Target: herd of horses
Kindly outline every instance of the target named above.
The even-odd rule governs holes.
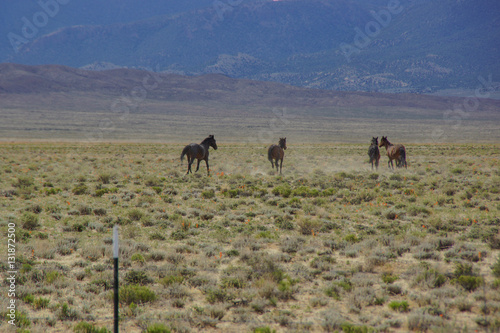
[[[379,145],[378,142],[378,137],[372,137],[371,145],[368,150],[369,159],[373,170],[374,164],[377,170],[378,169],[380,154],[379,147],[385,147],[387,155],[389,159],[388,163],[388,167],[394,169],[393,159],[396,161],[396,167],[403,167],[407,168],[406,154],[406,150],[403,144],[398,144],[395,145],[389,142],[388,138],[383,136]]]
[[[378,169],[380,154],[379,147],[385,147],[387,155],[389,159],[388,163],[388,167],[394,169],[393,159],[396,161],[396,167],[403,167],[407,168],[406,155],[405,147],[401,144],[392,145],[387,138],[383,136],[379,145],[378,141],[378,137],[372,137],[371,145],[368,150],[371,166]],[[191,167],[195,159],[197,159],[197,167],[195,172],[199,170],[200,161],[205,160],[208,175],[210,170],[208,161],[209,153],[209,147],[211,147],[215,150],[217,150],[217,144],[214,135],[210,135],[199,144],[191,143],[183,148],[180,159],[183,160],[184,156],[187,156],[188,164],[187,174],[192,173]],[[273,170],[275,166],[278,173],[282,174],[282,168],[284,156],[284,152],[287,148],[286,143],[286,137],[284,138],[280,138],[278,145],[272,144],[268,150],[268,159],[271,163]]]

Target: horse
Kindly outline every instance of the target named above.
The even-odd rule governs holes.
[[[394,169],[393,160],[396,160],[396,167],[403,167],[407,168],[406,156],[406,152],[405,148],[402,144],[398,144],[394,145],[389,142],[387,138],[383,136],[380,142],[379,147],[385,146],[389,159],[388,163],[388,167]]]
[[[378,137],[372,137],[371,145],[370,146],[368,150],[368,154],[369,156],[372,169],[373,171],[374,163],[378,171],[379,160],[380,158],[380,153],[378,145]]]
[[[281,175],[281,173],[283,160],[284,156],[284,152],[287,148],[286,143],[286,137],[284,138],[280,138],[279,140],[279,144],[277,145],[271,145],[268,150],[268,160],[271,162],[273,170],[275,165],[278,172],[278,160],[280,160],[279,171]]]
[[[206,161],[207,173],[209,176],[209,165],[208,161],[209,153],[209,147],[211,147],[215,150],[217,150],[217,145],[213,135],[210,135],[206,138],[199,144],[192,143],[184,147],[184,148],[180,157],[181,162],[186,154],[188,161],[188,170],[186,174],[192,173],[191,168],[192,163],[193,163],[196,157],[197,161],[197,167],[195,173],[199,170],[200,161],[202,160]]]

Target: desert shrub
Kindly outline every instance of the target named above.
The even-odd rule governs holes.
[[[398,285],[390,284],[386,286],[386,288],[387,292],[391,295],[398,295],[402,293],[402,288]]]
[[[232,300],[234,297],[234,295],[230,294],[227,289],[223,288],[210,288],[206,290],[205,289],[206,300],[211,304],[217,303],[218,302],[223,303]]]
[[[72,191],[74,195],[82,195],[87,193],[88,192],[88,188],[85,184],[81,183],[74,187]]]
[[[149,187],[159,186],[161,185],[161,181],[155,176],[148,176],[145,181],[145,185]]]
[[[40,225],[38,216],[36,214],[29,212],[25,212],[21,218],[22,223],[22,227],[27,230],[35,230]]]
[[[258,327],[253,330],[253,333],[276,333],[276,330],[274,329],[272,329],[268,326],[264,326],[262,327]]]
[[[408,312],[409,310],[409,305],[407,301],[391,301],[388,306],[393,310],[395,311],[402,312]]]
[[[213,219],[214,215],[215,214],[209,213],[204,213],[200,215],[200,219],[204,221],[207,221]]]
[[[145,333],[170,333],[171,331],[168,327],[163,324],[159,323],[155,323],[146,327]]]
[[[125,282],[129,284],[142,285],[150,284],[153,283],[153,279],[152,279],[148,276],[146,272],[143,271],[131,270],[126,273],[126,274],[124,278]]]
[[[144,213],[142,210],[138,209],[132,209],[128,211],[127,216],[130,220],[135,221],[139,221],[143,216],[144,218]]]
[[[464,275],[467,276],[471,276],[475,275],[474,273],[473,266],[471,263],[461,262],[456,262],[455,265],[455,269],[453,274],[456,278],[457,277]]]
[[[52,270],[54,271],[50,271],[46,272],[45,279],[48,284],[52,284],[53,283],[57,280],[61,279],[62,277],[61,273],[58,271]]]
[[[179,230],[173,230],[170,236],[173,240],[181,240],[185,239],[188,235],[186,231],[181,229],[177,229]]]
[[[62,192],[62,189],[58,188],[46,188],[43,190],[46,196],[48,196],[56,194]]]
[[[34,185],[34,180],[32,177],[26,176],[19,176],[17,180],[17,181],[12,184],[15,187],[20,188],[24,188],[29,187]]]
[[[354,234],[347,234],[344,238],[345,241],[352,244],[355,243],[359,242],[359,241],[358,237]]]
[[[75,310],[69,307],[68,303],[64,303],[60,308],[57,314],[58,319],[63,321],[66,320],[70,320],[72,321],[77,320],[81,318],[81,315]]]
[[[452,196],[457,192],[456,188],[452,187],[447,187],[442,191],[448,196]]]
[[[215,191],[212,189],[204,191],[201,194],[202,198],[209,199],[211,199],[215,197]]]
[[[151,253],[150,258],[154,261],[161,261],[165,259],[165,253],[160,251],[155,251]]]
[[[76,209],[79,211],[80,215],[88,215],[92,214],[92,208],[86,205],[81,205]]]
[[[301,218],[297,223],[297,226],[300,233],[304,235],[312,235],[313,233],[317,233],[321,227],[322,223],[322,222],[316,219],[305,218]]]
[[[288,205],[293,208],[302,208],[302,204],[299,198],[295,197],[294,197],[289,200],[291,201],[288,201]],[[282,208],[286,207],[286,204],[284,203],[280,203],[279,207]]]
[[[437,251],[441,251],[450,248],[454,245],[455,242],[454,239],[450,238],[438,238],[435,242]]]
[[[416,253],[413,254],[413,257],[420,260],[440,260],[440,254],[437,252],[434,244],[428,242],[420,244],[415,251]]]
[[[77,333],[111,333],[111,331],[104,327],[100,328],[96,327],[94,324],[86,322],[79,322],[74,328],[74,332]]]
[[[463,275],[458,277],[455,281],[460,285],[466,290],[469,291],[473,291],[475,290],[484,283],[484,281],[482,277]]]
[[[162,192],[163,188],[159,186],[153,186],[152,189],[158,194],[160,194]]]
[[[143,286],[133,285],[126,285],[121,287],[119,291],[119,299],[121,303],[128,305],[132,303],[139,304],[147,303],[155,301],[157,297],[156,294],[147,287]]]
[[[495,277],[500,278],[500,255],[499,255],[496,262],[491,266],[492,272],[492,273]]]
[[[109,184],[110,182],[114,177],[114,176],[109,173],[100,173],[97,178],[97,181],[101,182],[103,184]]]
[[[420,215],[427,216],[431,214],[430,210],[425,207],[414,206],[410,206],[408,209],[407,213],[411,216],[415,216]]]
[[[59,241],[56,246],[56,252],[63,256],[68,255],[69,255],[78,249],[78,239],[76,238],[66,238]]]
[[[334,257],[326,256],[324,256],[314,257],[310,264],[311,268],[318,269],[322,271],[327,271],[331,269],[333,265],[336,261]]]
[[[236,256],[236,257],[240,255],[240,252],[239,251],[235,249],[230,249],[232,250],[228,250],[226,253],[227,256],[229,257]]]
[[[296,237],[291,238],[287,237],[288,238],[283,239],[281,243],[281,250],[286,253],[294,253],[299,251],[302,247],[305,241],[305,239]]]
[[[96,286],[101,288],[105,290],[109,290],[114,287],[113,286],[114,283],[113,280],[112,281],[110,277],[108,278],[99,278],[91,281],[89,285],[92,286]]]
[[[347,333],[371,333],[378,332],[373,328],[369,327],[365,325],[358,326],[347,322],[346,322],[341,325],[342,331],[342,332]]]
[[[285,184],[284,185],[280,185],[273,188],[272,192],[274,195],[278,195],[284,197],[284,198],[288,198],[292,193],[292,191],[289,185]]]
[[[152,240],[165,240],[166,238],[163,234],[163,233],[159,231],[155,231],[148,237]]]
[[[25,312],[22,312],[15,310],[14,315],[15,317],[14,322],[14,326],[18,328],[15,332],[30,332],[28,331],[22,330],[31,326],[31,321]],[[8,315],[7,317],[7,312],[2,312],[0,316],[1,317],[7,321],[12,319]]]
[[[319,196],[320,192],[316,189],[312,189],[306,186],[299,186],[292,191],[292,195],[296,196],[305,197],[315,197]]]
[[[460,167],[455,167],[451,169],[450,172],[454,174],[461,174],[465,171]]]
[[[439,273],[437,270],[430,268],[416,275],[415,279],[415,283],[424,285],[430,288],[438,288],[442,286],[446,283],[447,279],[445,275]]]
[[[284,218],[280,216],[275,219],[274,222],[277,227],[283,230],[292,230],[295,228],[294,225],[290,219],[286,218]]]
[[[495,279],[492,284],[492,288],[495,289],[499,289],[500,287],[500,277],[499,279]]]
[[[43,210],[43,208],[38,204],[34,204],[25,208],[25,211],[31,212],[37,214],[41,213]]]
[[[99,216],[103,216],[107,215],[107,213],[106,209],[102,208],[97,208],[93,210],[94,215]]]
[[[391,284],[400,278],[398,277],[400,276],[394,275],[391,273],[383,273],[382,276],[382,281],[387,284]]]
[[[183,299],[189,296],[189,293],[186,287],[178,283],[173,283],[165,287],[165,293],[169,299]]]
[[[323,313],[322,312],[322,317],[323,321],[321,325],[325,331],[330,332],[334,332],[339,330],[346,321],[339,313],[339,311],[336,311],[332,309]]]
[[[139,264],[145,263],[145,259],[143,255],[140,253],[135,253],[131,256],[130,260],[134,262],[141,263]]]
[[[394,210],[390,210],[385,213],[385,217],[390,220],[395,220],[397,218],[398,214]]]
[[[325,295],[326,295],[335,299],[336,300],[340,300],[340,290],[338,286],[336,285],[331,285],[325,289]]]
[[[178,274],[170,274],[172,275],[168,275],[161,279],[160,279],[159,283],[163,285],[165,287],[175,283],[180,284],[182,284],[185,278],[182,275]]]
[[[97,188],[93,196],[98,197],[102,197],[104,194],[109,193],[116,193],[118,190],[118,188],[99,188],[98,190]]]
[[[408,318],[408,330],[413,331],[425,332],[435,327],[439,327],[442,323],[442,318],[438,317],[427,314],[421,313],[413,313]]]

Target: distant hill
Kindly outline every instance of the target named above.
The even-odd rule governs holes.
[[[100,71],[83,70],[59,65],[51,65],[33,66],[5,63],[0,65],[0,96],[4,104],[13,96],[23,96],[26,103],[36,104],[38,108],[57,109],[57,104],[44,105],[37,97],[48,94],[60,96],[61,101],[67,98],[71,100],[71,94],[83,94],[89,99],[110,98],[124,96],[146,95],[140,99],[156,100],[168,102],[177,101],[190,103],[195,102],[214,102],[229,106],[276,106],[296,108],[333,108],[338,107],[375,109],[381,107],[418,109],[421,111],[408,115],[399,115],[413,119],[434,118],[441,115],[432,112],[451,109],[463,99],[458,98],[412,94],[398,94],[334,91],[296,87],[279,83],[232,78],[219,74],[207,74],[199,76],[184,76],[176,74],[157,73],[133,69],[119,69]],[[499,115],[500,101],[483,99],[478,115],[483,117],[489,114]],[[75,110],[87,110],[86,105],[74,105]],[[363,117],[365,110],[359,114],[351,113],[351,117]]]
[[[360,0],[356,1],[343,0],[221,1],[194,1],[190,4],[171,6],[172,0],[163,5],[155,0],[149,8],[136,1],[128,0],[126,6],[117,1],[102,2],[94,0],[85,5],[75,0],[50,21],[52,28],[46,29],[14,53],[4,44],[0,51],[0,60],[28,64],[56,64],[93,69],[120,67],[146,68],[190,75],[218,73],[233,77],[282,82],[298,86],[326,89],[395,92],[433,92],[445,89],[474,89],[480,84],[478,77],[492,75],[494,81],[500,77],[499,47],[500,25],[500,3],[496,0],[446,0],[438,1],[416,0],[401,0],[399,6],[389,6],[398,2]],[[16,19],[16,31],[20,31],[22,22]],[[111,15],[113,8],[120,8],[117,15]]]
[[[500,121],[500,100],[485,99],[475,100],[477,107],[472,111],[465,108],[465,98],[407,94],[393,94],[369,92],[349,92],[304,88],[279,83],[230,78],[221,74],[206,74],[198,76],[186,76],[132,69],[117,69],[101,71],[90,71],[58,65],[32,66],[6,63],[0,65],[0,140],[23,139],[80,140],[155,140],[176,142],[214,133],[227,142],[272,142],[281,135],[289,137],[293,142],[366,142],[371,136],[388,135],[418,142],[474,142],[482,141],[497,142],[500,138],[498,128]]]

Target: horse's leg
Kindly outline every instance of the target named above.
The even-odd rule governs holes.
[[[188,155],[188,169],[186,174],[189,174],[191,172],[191,168],[192,160]]]
[[[208,159],[205,159],[207,170],[207,175],[209,175],[209,170],[210,172],[209,166]]]
[[[280,162],[280,174],[282,174],[282,169],[283,159],[281,159]]]
[[[199,169],[200,161],[202,161],[198,159],[197,162],[197,167],[195,171],[196,173]]]
[[[277,162],[279,162],[277,158],[275,161],[275,165],[278,173],[279,170],[279,163]]]
[[[378,170],[379,161],[377,158],[375,161],[376,170]],[[372,167],[373,169],[373,164]]]

